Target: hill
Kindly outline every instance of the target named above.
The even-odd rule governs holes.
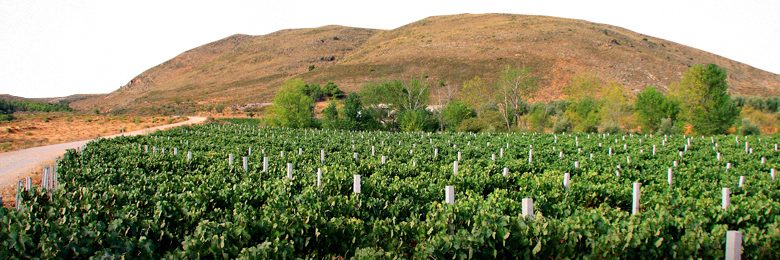
[[[750,96],[780,94],[780,76],[697,49],[614,26],[578,20],[551,17],[501,14],[459,15],[431,17],[388,31],[337,26],[327,26],[318,28],[284,30],[261,36],[236,35],[195,48],[144,72],[116,91],[104,96],[75,101],[72,105],[77,108],[119,112],[124,111],[176,113],[207,109],[215,104],[236,105],[269,102],[281,82],[292,77],[300,77],[307,81],[322,84],[332,80],[346,91],[356,91],[366,81],[427,76],[431,81],[457,85],[477,75],[489,79],[495,78],[504,65],[531,66],[541,78],[540,101],[562,98],[561,89],[574,74],[592,73],[604,80],[622,84],[631,92],[636,93],[647,85],[666,87],[669,83],[677,81],[689,66],[700,63],[714,63],[728,70],[731,94]]]

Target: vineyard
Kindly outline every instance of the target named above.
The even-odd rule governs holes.
[[[20,193],[18,208],[0,208],[0,258],[76,258],[101,257],[154,258],[464,258],[696,258],[723,258],[727,245],[727,230],[740,231],[743,258],[780,259],[780,184],[773,169],[780,163],[777,137],[608,135],[604,134],[539,134],[403,133],[281,129],[214,123],[159,132],[149,135],[93,141],[79,151],[71,150],[58,162],[54,179]]]

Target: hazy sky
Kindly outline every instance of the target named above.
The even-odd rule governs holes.
[[[623,27],[640,33],[670,40],[720,55],[775,73],[780,73],[780,0],[766,0],[648,1],[560,1],[556,0],[512,1],[473,0],[469,1],[364,1],[299,1],[295,0],[273,1],[149,1],[145,0],[123,1],[0,0],[0,92],[27,97],[61,96],[77,93],[105,93],[115,90],[143,71],[167,60],[188,49],[238,33],[257,35],[288,28],[315,27],[331,24],[382,29],[391,29],[429,16],[462,13],[508,13],[546,15],[581,19]]]

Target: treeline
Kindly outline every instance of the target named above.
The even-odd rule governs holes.
[[[4,121],[13,120],[13,112],[45,112],[68,111],[72,111],[68,104],[64,102],[56,103],[49,103],[29,101],[19,100],[12,100],[0,99],[0,121]]]
[[[453,86],[441,81],[432,84],[426,77],[413,78],[405,81],[391,80],[367,83],[356,93],[350,93],[342,102],[332,99],[319,118],[315,118],[314,105],[316,99],[306,90],[308,85],[300,79],[287,80],[275,97],[268,123],[272,125],[297,128],[310,127],[332,129],[406,131],[466,131],[470,132],[499,131],[575,132],[630,132],[672,134],[676,133],[723,134],[734,131],[744,134],[758,134],[761,129],[748,119],[739,120],[741,108],[747,108],[768,113],[777,113],[779,98],[731,98],[727,91],[726,72],[720,67],[711,64],[692,66],[679,81],[669,85],[665,94],[655,86],[649,86],[635,96],[627,93],[624,87],[614,82],[607,82],[588,74],[575,75],[563,88],[564,100],[550,102],[528,102],[537,99],[540,77],[529,67],[506,67],[497,79],[489,82],[477,76],[460,86]],[[432,95],[437,105],[431,105]]]

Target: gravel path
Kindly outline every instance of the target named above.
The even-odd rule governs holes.
[[[26,175],[38,169],[46,163],[51,163],[64,154],[67,149],[73,149],[82,146],[92,140],[84,140],[72,142],[43,146],[8,152],[4,153],[0,153],[0,186],[15,185],[18,178]],[[183,122],[139,130],[105,137],[110,138],[120,136],[131,136],[145,134],[158,130],[180,126],[201,123],[205,121],[206,117],[189,117],[189,120]]]

